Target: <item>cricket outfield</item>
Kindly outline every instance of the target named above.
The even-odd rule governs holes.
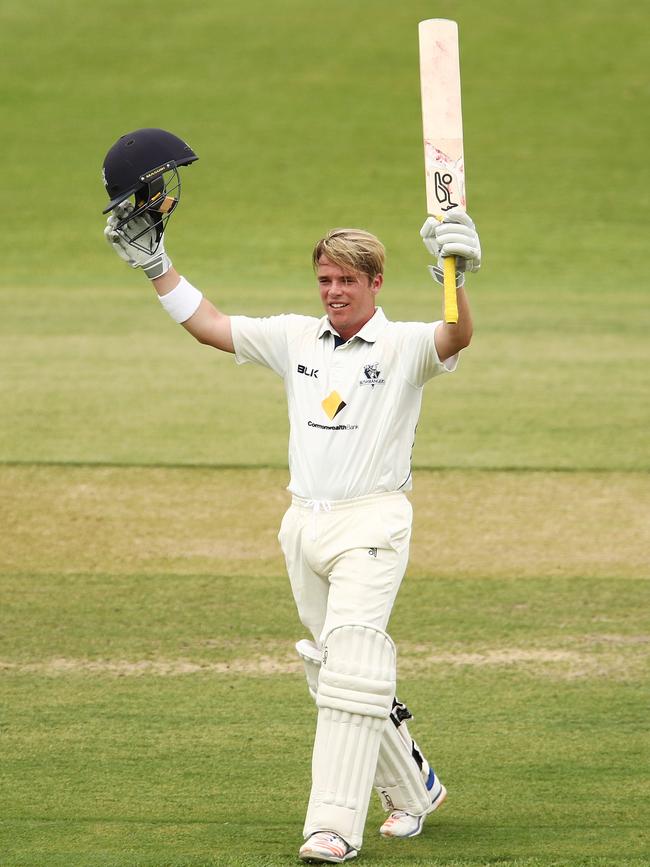
[[[647,707],[650,510],[646,241],[640,227],[649,214],[642,4],[497,2],[303,3],[178,7],[170,2],[98,4],[6,1],[0,10],[3,111],[7,129],[0,332],[0,804],[0,863],[5,867],[197,867],[295,864],[308,788],[314,713],[292,644],[301,636],[275,536],[286,501],[286,410],[280,381],[196,344],[161,312],[144,278],[117,263],[102,238],[100,160],[118,134],[139,126],[165,126],[187,139],[201,159],[183,173],[183,201],[169,226],[167,248],[175,264],[226,312],[319,312],[308,256],[314,241],[331,225],[363,225],[386,241],[389,268],[380,299],[390,319],[434,319],[441,305],[418,234],[424,212],[416,22],[437,14],[460,23],[468,200],[484,244],[484,268],[467,280],[475,314],[475,337],[456,374],[427,388],[414,454],[414,538],[411,562],[392,620],[403,699],[416,710],[413,728],[450,792],[448,801],[411,842],[381,840],[379,804],[372,803],[360,864],[535,867],[640,867],[650,862]]]

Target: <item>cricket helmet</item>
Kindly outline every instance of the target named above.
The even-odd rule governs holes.
[[[198,159],[197,155],[184,141],[168,131],[156,128],[143,128],[121,136],[109,150],[104,160],[102,175],[105,187],[110,200],[103,213],[107,213],[123,202],[132,199],[135,210],[116,227],[131,243],[135,243],[148,229],[133,234],[129,232],[128,223],[136,217],[146,213],[153,221],[158,241],[161,239],[166,223],[180,200],[181,184],[178,167],[190,164]]]

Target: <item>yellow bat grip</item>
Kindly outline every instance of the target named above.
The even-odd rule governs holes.
[[[444,278],[444,321],[455,325],[458,321],[458,312],[456,288],[456,256],[448,256],[443,258]]]

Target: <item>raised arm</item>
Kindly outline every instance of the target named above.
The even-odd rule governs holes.
[[[450,210],[441,223],[431,216],[425,222],[420,233],[426,248],[437,260],[436,265],[429,266],[430,273],[437,282],[444,286],[443,258],[447,256],[455,256],[457,263],[456,280],[458,311],[458,323],[443,322],[436,330],[435,335],[436,350],[441,361],[451,357],[470,344],[473,332],[473,327],[470,306],[464,286],[466,272],[479,270],[481,263],[481,248],[478,234],[471,218],[461,209]]]
[[[435,332],[435,341],[437,354],[441,361],[445,361],[469,345],[473,334],[473,327],[469,302],[463,286],[457,286],[458,321],[454,324],[443,321],[437,328]]]
[[[156,240],[154,228],[149,229],[150,239],[146,230],[139,238],[138,246],[129,242],[128,238],[116,230],[117,222],[127,216],[130,202],[116,208],[114,214],[108,217],[105,235],[109,243],[119,257],[135,268],[141,268],[151,281],[163,307],[175,321],[179,323],[202,344],[209,345],[226,352],[234,353],[230,317],[220,311],[194,287],[174,269],[164,247],[164,239]],[[147,230],[147,215],[142,215],[131,222],[142,221],[141,228]],[[155,251],[151,253],[144,250],[148,246]]]
[[[199,342],[227,352],[234,353],[230,317],[217,309],[214,305],[178,274],[171,264],[169,269],[161,276],[153,279],[153,285],[165,309]],[[184,311],[174,317],[172,304],[182,305],[187,298],[187,306]],[[189,313],[197,300],[199,304],[186,319],[185,314]]]

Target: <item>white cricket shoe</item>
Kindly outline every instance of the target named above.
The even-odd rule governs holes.
[[[407,838],[419,835],[422,829],[426,816],[441,806],[447,796],[446,789],[437,778],[432,791],[432,803],[429,809],[422,814],[416,815],[400,810],[393,810],[380,828],[380,834],[385,837]]]
[[[299,857],[304,861],[310,863],[341,863],[357,856],[358,851],[349,846],[344,839],[337,834],[327,831],[313,833],[299,851]]]

